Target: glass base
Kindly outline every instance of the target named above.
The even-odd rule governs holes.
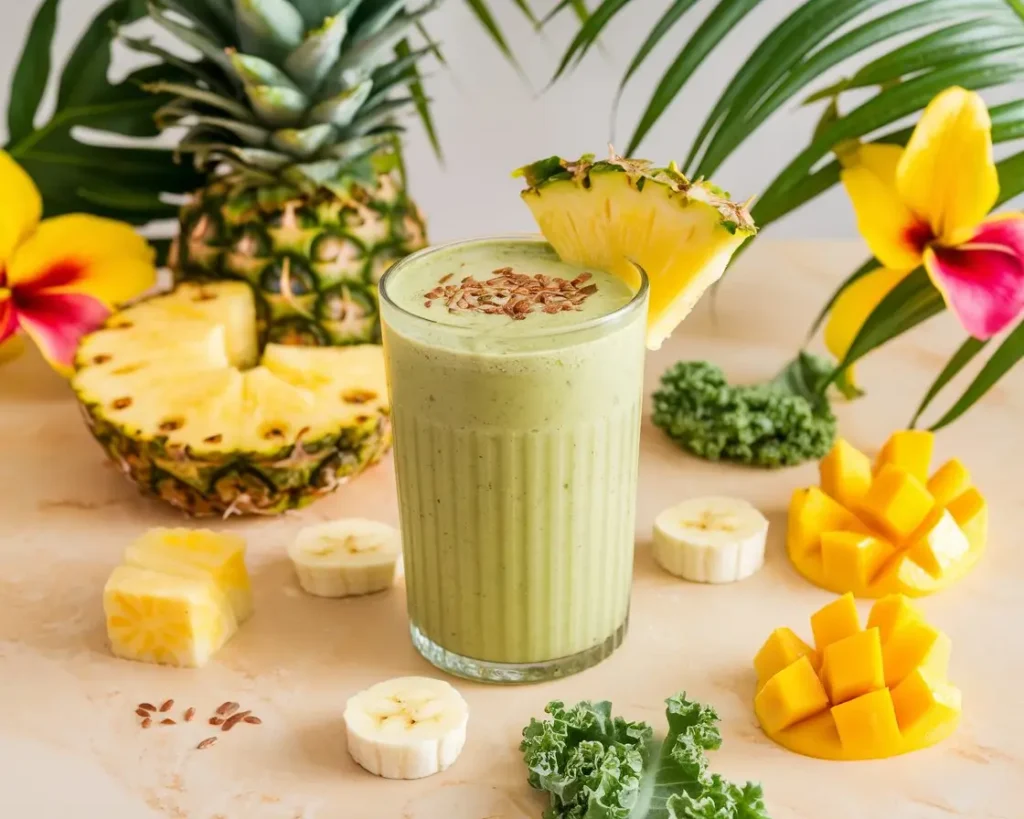
[[[628,618],[605,640],[589,649],[570,656],[534,663],[498,663],[466,657],[447,650],[429,638],[414,624],[410,622],[410,632],[413,645],[426,660],[441,670],[455,676],[475,681],[503,684],[518,684],[542,682],[573,675],[593,666],[610,656],[622,643],[628,628]]]

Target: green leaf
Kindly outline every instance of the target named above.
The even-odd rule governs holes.
[[[299,90],[272,86],[247,86],[245,91],[259,120],[263,123],[277,128],[295,126],[299,124],[307,110],[308,100]]]
[[[48,83],[51,64],[51,51],[59,0],[45,0],[34,17],[11,85],[7,116],[10,142],[17,142],[31,133],[34,127],[34,120]]]
[[[342,132],[341,136],[346,139],[369,134],[381,125],[390,124],[393,118],[394,114],[406,108],[415,101],[411,97],[387,99],[372,108],[366,108],[359,112],[359,116]]]
[[[932,283],[924,269],[918,267],[888,293],[870,314],[854,339],[849,349],[835,371],[833,380],[844,370],[877,348],[944,310],[945,306],[941,295]]]
[[[332,74],[341,78],[342,84],[351,84],[346,81],[346,74],[357,69],[363,72],[371,72],[379,66],[389,62],[392,56],[394,46],[408,35],[409,31],[417,21],[436,7],[436,2],[429,2],[413,13],[401,16],[371,36],[345,46],[339,59],[332,69]],[[335,92],[343,89],[334,87]]]
[[[947,426],[960,417],[988,392],[1005,374],[1011,370],[1024,355],[1024,322],[1016,326],[1000,345],[959,399],[930,429],[935,431]]]
[[[151,94],[169,94],[213,108],[221,110],[242,121],[253,122],[253,115],[247,107],[228,97],[201,89],[191,85],[162,81],[156,81],[145,85],[143,89]]]
[[[235,0],[237,25],[241,48],[246,52],[278,63],[302,43],[305,31],[305,23],[299,11],[287,0]]]
[[[396,63],[412,59],[410,67],[413,77],[408,83],[408,88],[413,99],[416,110],[436,157],[443,162],[443,154],[432,113],[415,61],[419,53],[411,50],[407,40],[402,40],[395,47]]]
[[[309,121],[317,123],[329,123],[341,128],[348,126],[359,112],[371,93],[373,86],[373,80],[366,80],[360,84],[342,92],[321,102],[309,112]]]
[[[1003,204],[1024,193],[1024,151],[1001,161],[997,165],[1000,183],[1000,200],[997,205]]]
[[[933,400],[946,385],[986,346],[987,342],[975,338],[969,337],[956,352],[930,387],[915,413],[908,427],[912,429],[916,426],[918,420]]]
[[[378,0],[373,4],[367,4],[366,8],[372,10],[366,18],[360,21],[358,27],[353,35],[356,40],[364,39],[379,32],[408,6],[408,0]]]
[[[331,140],[335,133],[335,127],[330,124],[318,124],[306,128],[296,129],[282,129],[275,132],[271,139],[273,145],[293,157],[305,160],[314,157],[320,149],[326,145]]]
[[[289,55],[284,64],[285,71],[292,77],[307,94],[313,95],[326,77],[340,55],[342,43],[347,33],[347,21],[344,16],[339,15],[327,19],[321,27],[308,33],[303,43]]]
[[[721,119],[733,104],[744,99],[758,99],[775,85],[787,70],[798,63],[802,55],[826,39],[841,26],[861,13],[884,0],[807,0],[775,28],[743,63],[705,120],[686,160],[685,169],[692,169],[700,152],[706,150],[709,139]],[[692,175],[704,174],[701,163],[697,163]]]
[[[518,64],[511,50],[497,21],[485,0],[464,0],[473,14],[505,57],[518,68]]]
[[[630,2],[630,0],[603,0],[583,24],[568,47],[557,68],[551,82],[555,82],[566,70],[572,61],[578,63],[585,55],[591,46],[597,39],[600,33],[616,14]]]
[[[948,19],[952,15],[979,11],[976,0],[921,0],[921,2],[896,10],[868,22],[827,43],[809,55],[789,72],[775,88],[763,95],[753,95],[736,100],[709,141],[701,166],[705,174],[710,175],[773,114],[800,91],[836,65],[883,41],[915,29]],[[838,83],[832,91],[844,84]]]
[[[185,25],[167,15],[162,5],[155,0],[150,0],[148,7],[150,19],[186,44],[196,49],[204,56],[227,71],[231,71],[230,61],[225,51],[212,40],[194,28]]]
[[[234,74],[244,86],[265,86],[280,87],[298,91],[300,90],[290,77],[270,62],[262,58],[236,52],[232,52],[229,56]]]
[[[676,23],[698,0],[675,0],[657,22],[630,63],[617,91],[614,105],[616,109],[627,83],[641,66],[649,55]]]
[[[811,340],[820,328],[842,293],[855,282],[872,272],[881,268],[881,264],[873,257],[866,261],[846,279],[842,283],[816,317],[808,334],[807,343]]]
[[[270,141],[271,132],[265,128],[252,124],[240,122],[236,120],[218,117],[204,116],[194,116],[195,124],[203,125],[238,136],[246,144],[253,147],[263,147]]]
[[[626,155],[632,155],[641,142],[692,75],[730,30],[736,26],[761,0],[721,0],[691,37],[662,77],[647,106],[630,140]]]

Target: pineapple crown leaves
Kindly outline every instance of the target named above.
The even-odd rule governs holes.
[[[752,200],[742,203],[732,201],[727,192],[705,179],[688,180],[674,161],[664,168],[654,167],[649,160],[619,157],[609,145],[610,155],[607,160],[594,161],[594,154],[586,154],[574,161],[555,156],[545,158],[515,170],[512,175],[525,180],[529,191],[537,191],[550,182],[572,181],[584,188],[590,188],[592,174],[598,173],[624,173],[638,190],[642,190],[647,180],[667,187],[676,194],[691,200],[703,202],[718,210],[722,218],[722,226],[732,233],[755,234],[757,229],[748,209]]]
[[[193,82],[151,83],[146,89],[173,97],[157,114],[160,127],[185,126],[188,130],[178,149],[193,154],[195,165],[210,173],[230,172],[242,184],[264,184],[268,175],[306,189],[325,187],[341,195],[357,179],[374,185],[375,176],[369,162],[375,152],[388,147],[401,130],[395,116],[426,103],[420,84],[419,61],[436,50],[432,42],[422,49],[409,48],[408,38],[440,0],[410,10],[411,0],[148,0],[150,18],[201,54],[196,62],[183,61],[146,41],[126,40],[129,46],[169,62],[183,63]],[[405,86],[411,90],[406,96],[393,93]]]

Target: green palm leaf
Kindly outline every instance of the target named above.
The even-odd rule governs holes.
[[[914,428],[920,417],[938,394],[988,343],[970,336],[955,353],[931,386],[922,400],[909,424],[909,428]]]

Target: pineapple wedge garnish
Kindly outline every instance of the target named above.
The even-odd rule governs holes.
[[[737,248],[756,231],[746,206],[730,201],[726,193],[707,181],[689,181],[673,163],[667,168],[655,168],[646,160],[625,159],[612,152],[608,160],[594,162],[591,154],[573,162],[554,156],[520,168],[515,175],[524,177],[529,187],[522,194],[544,236],[563,260],[578,267],[591,267],[613,272],[636,289],[641,284],[636,265],[646,272],[650,284],[647,347],[655,351],[689,313],[706,289],[721,277]]]
[[[113,654],[124,659],[182,667],[202,667],[237,630],[237,622],[232,607],[227,598],[210,579],[202,577],[185,577],[129,566],[115,568],[105,587],[103,600],[108,636]]]
[[[125,565],[181,577],[210,580],[228,600],[239,624],[250,618],[253,611],[253,599],[250,581],[245,562],[245,541],[241,536],[227,533],[218,533],[206,529],[192,530],[183,528],[171,529],[157,528],[148,531],[126,549],[124,560]]]

